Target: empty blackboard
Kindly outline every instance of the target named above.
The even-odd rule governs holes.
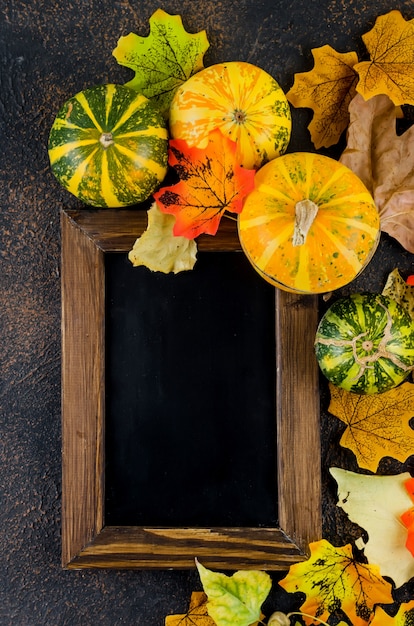
[[[241,252],[200,252],[194,270],[175,275],[154,273],[143,267],[133,268],[125,254],[106,254],[106,423],[105,522],[112,525],[215,526],[275,526],[277,522],[275,390],[275,290],[257,275]]]
[[[223,220],[217,235],[198,237],[199,260],[193,271],[175,276],[151,275],[146,268],[132,268],[126,255],[147,225],[146,211],[136,210],[62,210],[62,563],[65,568],[193,568],[196,555],[211,568],[285,570],[289,564],[306,558],[308,544],[321,536],[321,504],[318,372],[312,338],[318,322],[317,299],[274,290],[258,278],[242,254],[235,221]],[[177,364],[177,351],[184,371]]]

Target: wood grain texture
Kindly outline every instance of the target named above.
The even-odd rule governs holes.
[[[104,309],[104,253],[127,252],[146,227],[146,216],[142,211],[108,210],[67,211],[62,213],[63,401],[63,483],[62,560],[65,568],[194,568],[194,557],[200,557],[207,566],[230,570],[246,568],[273,570],[286,570],[290,564],[306,558],[308,542],[320,538],[322,532],[320,463],[318,374],[312,339],[317,323],[317,299],[276,291],[277,381],[277,438],[278,478],[279,528],[153,528],[104,526],[104,356],[105,348]],[[216,236],[199,241],[199,249],[215,251],[240,250],[236,224],[228,220]]]
[[[284,534],[282,530],[272,528],[165,528],[118,527],[105,527],[92,543],[86,546],[68,565],[68,569],[91,567],[92,568],[175,568],[184,569],[194,567],[196,557],[207,567],[222,569],[249,569],[286,570],[291,564],[303,559],[303,553]]]
[[[279,484],[279,521],[281,526],[298,546],[306,551],[308,542],[317,540],[322,536],[321,469],[319,380],[317,363],[314,354],[313,342],[318,321],[318,301],[316,296],[305,296],[278,291],[276,300],[277,346],[277,425],[278,439],[277,452]]]
[[[62,560],[65,565],[99,533],[103,525],[103,487],[104,379],[104,279],[103,254],[89,238],[63,213],[61,222],[62,238],[62,464]]]

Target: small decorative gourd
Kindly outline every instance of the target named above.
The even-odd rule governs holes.
[[[372,197],[362,182],[350,169],[333,159],[319,154],[297,152],[284,155],[272,160],[257,171],[255,178],[255,188],[246,198],[243,209],[238,219],[239,238],[243,249],[256,271],[264,278],[276,286],[287,291],[308,294],[326,293],[337,289],[349,283],[363,270],[374,254],[379,240],[380,230],[379,215]]]
[[[122,85],[107,84],[92,87],[73,96],[60,109],[50,131],[48,150],[52,171],[62,186],[86,204],[98,207],[118,207],[132,205],[146,200],[161,183],[167,173],[168,145],[168,135],[165,121],[158,108],[145,97]]]
[[[315,342],[316,357],[322,372],[331,383],[353,393],[370,394],[385,392],[395,387],[403,381],[414,368],[414,323],[408,312],[397,302],[385,295],[369,293],[358,293],[339,299],[330,306],[321,319],[316,333]]]
[[[207,146],[209,133],[218,128],[224,135],[238,144],[238,159],[240,164],[249,169],[257,169],[266,162],[284,153],[289,143],[291,130],[291,115],[287,98],[276,80],[261,68],[247,62],[233,61],[209,66],[190,77],[175,93],[170,110],[170,131],[173,138],[185,140],[188,144],[202,149]]]

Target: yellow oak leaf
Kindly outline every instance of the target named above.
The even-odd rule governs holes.
[[[333,611],[340,609],[346,614],[353,626],[366,626],[373,614],[373,607],[377,604],[387,604],[393,602],[391,584],[384,580],[381,575],[378,566],[357,562],[352,553],[352,548],[350,544],[340,547],[334,547],[325,539],[309,544],[311,555],[307,561],[291,565],[287,576],[278,583],[288,592],[301,592],[306,595],[306,599],[299,609],[303,612],[303,619],[306,624],[316,624],[313,616],[325,622]]]
[[[287,94],[287,98],[294,107],[307,107],[313,109],[314,115],[312,120],[308,127],[312,141],[317,149],[334,145],[338,142],[349,121],[348,107],[356,92],[356,84],[358,80],[358,76],[354,69],[354,65],[359,61],[356,52],[342,53],[335,51],[329,44],[312,50],[314,61],[314,66],[312,70],[295,74],[293,85]]]
[[[203,592],[192,592],[188,613],[179,615],[170,615],[165,618],[165,626],[216,626],[216,624],[212,618],[208,615],[207,604],[207,595]]]
[[[356,89],[366,100],[380,94],[388,95],[395,105],[414,104],[414,22],[405,20],[399,10],[393,10],[388,13],[378,17],[373,28],[362,37],[365,45],[370,55],[370,60],[358,63],[353,67],[360,77]]]
[[[401,604],[397,613],[393,618],[385,612],[381,607],[376,607],[374,617],[370,623],[370,626],[411,626],[414,622],[414,600]]]
[[[182,271],[193,269],[196,261],[197,245],[195,241],[181,236],[174,236],[173,230],[175,223],[175,216],[163,214],[154,201],[148,212],[148,223],[147,228],[141,236],[136,240],[132,249],[129,253],[128,257],[134,267],[143,265],[152,271],[177,274]]]
[[[401,521],[401,517],[412,505],[412,501],[406,489],[406,481],[411,477],[408,472],[395,475],[369,475],[356,473],[341,468],[333,467],[329,470],[338,485],[338,499],[337,506],[343,509],[351,521],[367,532],[369,538],[365,541],[362,536],[357,539],[356,544],[359,549],[363,549],[368,562],[378,565],[382,575],[391,578],[398,588],[414,577],[414,559],[406,545],[407,539],[407,530]]]
[[[381,458],[388,456],[403,462],[414,452],[414,431],[410,428],[409,423],[414,414],[414,384],[407,382],[391,390],[380,394],[365,395],[355,394],[329,384],[331,399],[328,409],[330,413],[342,420],[347,426],[341,438],[340,443],[343,447],[350,449],[355,454],[359,467],[376,473]]]

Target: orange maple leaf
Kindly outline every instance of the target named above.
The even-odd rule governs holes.
[[[358,76],[354,69],[354,65],[359,61],[356,52],[342,53],[335,51],[329,44],[319,48],[313,49],[314,65],[313,69],[307,72],[295,74],[294,83],[287,95],[289,102],[296,107],[307,107],[313,109],[314,115],[312,120],[308,127],[314,144],[316,148],[328,147],[337,143],[342,133],[348,125],[349,119],[348,107],[356,92],[356,84],[358,80]]]
[[[162,189],[155,193],[154,197],[161,212],[175,214],[176,219],[173,230],[174,235],[183,236],[192,239],[203,233],[215,235],[221,219],[225,211],[241,213],[245,196],[253,189],[255,170],[241,167],[236,158],[237,144],[223,135],[218,129],[210,133],[207,147],[203,149],[188,146],[185,141],[178,139],[170,141],[169,164],[175,168],[180,178],[180,183]]]
[[[187,614],[175,615],[170,615],[165,618],[165,626],[216,626],[216,622],[208,615],[207,604],[207,595],[203,592],[192,592],[189,608]]]
[[[379,603],[384,604],[393,602],[391,584],[383,579],[377,566],[357,562],[352,553],[352,548],[350,544],[340,547],[334,547],[325,539],[309,544],[311,555],[308,560],[290,566],[287,576],[278,583],[288,592],[301,592],[306,595],[306,599],[299,609],[303,612],[305,624],[315,624],[313,616],[325,622],[334,611],[340,609],[346,614],[354,626],[366,626],[373,614],[373,606]]]
[[[398,10],[393,10],[382,16],[378,17],[373,28],[362,37],[370,56],[370,60],[359,63],[353,67],[360,77],[357,86],[357,91],[367,100],[376,95],[387,95],[396,106],[404,104],[414,104],[414,22],[405,20]]]
[[[365,395],[355,394],[329,384],[331,399],[328,409],[330,413],[342,420],[348,426],[340,439],[340,445],[354,451],[359,467],[376,472],[380,461],[384,456],[389,456],[403,462],[414,452],[414,431],[410,428],[409,423],[414,414],[414,384],[407,382],[389,391],[379,394]]]
[[[375,609],[375,614],[373,620],[370,622],[370,626],[410,626],[413,624],[414,616],[414,600],[401,604],[398,611],[394,617],[392,617],[385,612],[380,606]]]

